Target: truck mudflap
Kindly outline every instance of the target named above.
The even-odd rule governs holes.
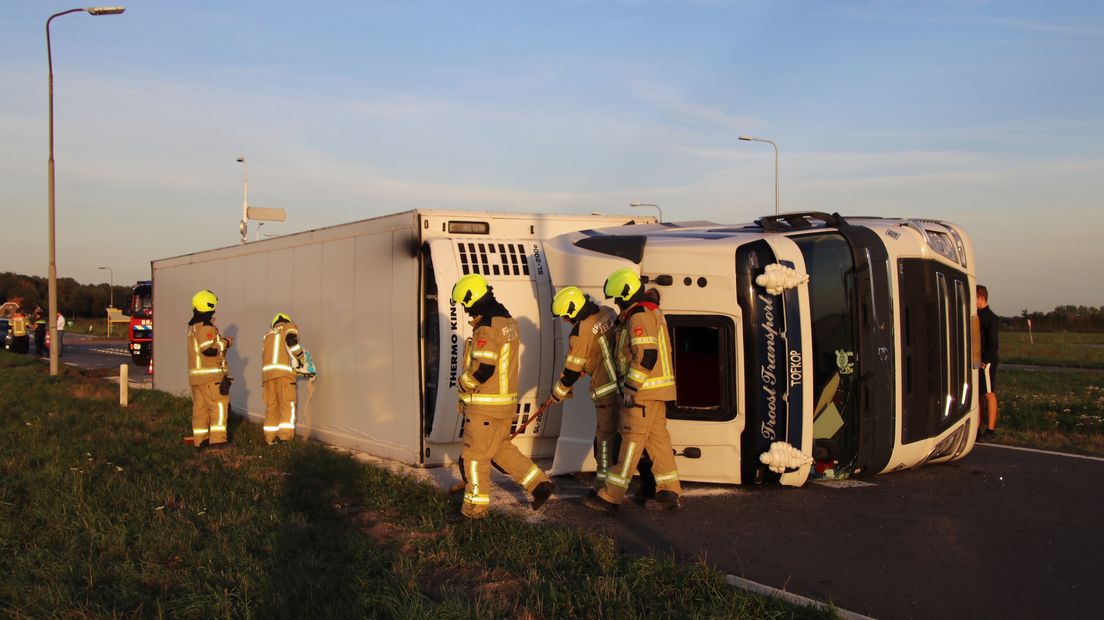
[[[764,272],[767,265],[778,263],[786,267],[795,268],[793,260],[779,260],[768,241],[757,241],[741,247],[736,254],[737,286],[737,300],[743,314],[745,400],[746,422],[741,444],[742,477],[745,482],[777,482],[789,486],[802,486],[808,477],[810,464],[788,469],[781,473],[772,472],[760,459],[761,455],[768,453],[775,442],[784,442],[803,454],[811,457],[811,421],[805,421],[806,408],[805,355],[800,302],[801,287],[786,288],[779,294],[773,294],[755,283],[755,278]]]

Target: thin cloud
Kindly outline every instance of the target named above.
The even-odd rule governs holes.
[[[733,114],[720,105],[700,103],[686,100],[672,89],[656,82],[639,79],[635,79],[627,81],[627,86],[642,100],[647,101],[666,114],[671,120],[682,123],[734,129],[740,131],[744,130],[765,128],[769,125],[760,119]]]

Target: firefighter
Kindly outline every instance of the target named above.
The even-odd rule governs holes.
[[[271,446],[276,440],[289,441],[294,438],[295,431],[297,398],[296,369],[304,367],[304,351],[299,341],[299,332],[297,326],[287,314],[277,313],[271,323],[271,328],[264,337],[262,359],[262,394],[266,407],[263,430],[266,443]]]
[[[18,354],[27,354],[29,350],[29,340],[30,342],[28,319],[21,309],[16,309],[10,320],[10,328],[12,336],[11,351]]]
[[[193,400],[192,431],[193,445],[198,449],[206,442],[211,448],[224,446],[227,441],[227,424],[229,413],[229,399],[230,381],[226,359],[226,352],[232,344],[232,339],[221,336],[213,318],[217,299],[214,293],[207,289],[195,294],[192,300],[193,315],[188,324],[187,345],[189,383],[191,387]]]
[[[614,272],[607,278],[604,288],[605,296],[614,298],[621,311],[616,338],[619,376],[622,382],[622,393],[619,412],[619,428],[622,442],[617,463],[609,469],[605,486],[596,496],[584,498],[583,502],[588,508],[613,514],[622,502],[642,454],[645,449],[652,459],[657,492],[654,499],[647,500],[644,506],[650,510],[679,509],[681,490],[669,434],[666,425],[666,404],[676,397],[670,340],[664,316],[657,303],[645,294],[640,277],[631,269],[623,268]]]
[[[596,484],[604,487],[609,467],[618,451],[617,415],[618,385],[610,339],[618,313],[608,306],[599,306],[577,287],[569,286],[560,290],[555,296],[551,305],[553,315],[562,318],[573,326],[562,373],[552,388],[552,397],[557,403],[572,396],[572,387],[584,373],[591,375],[590,395],[596,409],[596,427],[594,453],[597,464]]]
[[[463,307],[470,317],[473,333],[465,348],[464,359],[465,369],[456,382],[463,420],[463,444],[460,463],[465,481],[465,491],[461,512],[467,518],[480,518],[486,515],[490,507],[491,465],[499,468],[532,495],[532,510],[539,510],[552,494],[553,484],[546,474],[510,442],[510,428],[517,414],[519,335],[518,323],[495,297],[485,278],[477,273],[461,277],[452,290],[452,300]]]

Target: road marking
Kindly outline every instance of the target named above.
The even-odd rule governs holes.
[[[125,356],[130,355],[125,350],[121,349],[111,349],[94,348],[88,350],[92,352],[114,355],[119,356]]]
[[[1104,458],[1091,456],[1036,449],[1016,446],[988,443],[975,443],[975,446],[979,445],[989,447],[1021,451],[1042,454],[1086,460],[1104,462]]]
[[[853,479],[814,479],[809,482],[823,486],[835,488],[855,488],[873,486],[878,486],[874,483],[867,482]]]
[[[819,601],[742,578],[731,574],[726,576],[726,580],[729,585],[748,591],[765,596],[780,599],[795,605],[820,609],[828,608],[827,604]],[[840,617],[850,620],[874,620],[869,617],[836,607],[835,611]]]

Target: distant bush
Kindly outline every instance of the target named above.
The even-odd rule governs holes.
[[[1029,319],[1032,331],[1104,332],[1104,307],[1094,307],[1066,305],[1056,307],[1053,311],[1045,313],[1022,310],[1020,317],[1002,317],[1002,322],[1007,329],[1027,331]]]
[[[108,283],[94,284],[81,284],[71,278],[57,278],[57,294],[58,310],[68,318],[101,318],[105,316],[105,310],[113,299],[117,307],[125,307],[130,300],[131,288],[126,285],[115,285],[113,290]],[[23,308],[32,310],[39,306],[45,310],[48,306],[48,279],[43,277],[23,275],[4,271],[0,276],[0,303],[15,298],[21,298]]]

